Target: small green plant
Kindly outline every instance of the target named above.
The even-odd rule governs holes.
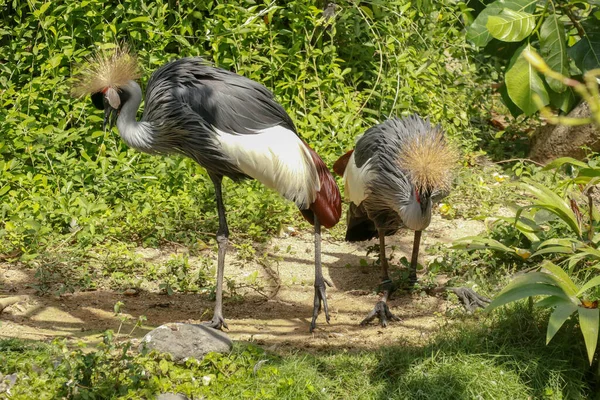
[[[190,263],[188,254],[185,253],[172,256],[163,266],[160,275],[164,281],[158,285],[160,290],[170,296],[176,292],[182,292],[180,293],[206,291],[211,284],[212,276],[210,268],[210,262],[203,256],[202,263],[195,274]]]
[[[546,338],[548,344],[567,319],[574,313],[578,313],[579,325],[585,341],[590,365],[593,361],[597,346],[600,324],[600,311],[598,307],[598,290],[593,291],[591,298],[588,290],[600,288],[600,276],[596,276],[580,286],[576,285],[566,272],[558,266],[546,260],[541,266],[539,271],[531,272],[516,278],[499,293],[488,307],[488,311],[514,301],[525,298],[530,298],[536,296],[545,296],[535,304],[539,306],[553,308],[548,324]],[[598,271],[597,265],[593,270]]]

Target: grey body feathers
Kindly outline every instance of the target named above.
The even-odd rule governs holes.
[[[213,174],[230,177],[235,180],[248,178],[223,152],[214,132],[214,128],[230,134],[246,135],[255,133],[259,130],[279,125],[296,132],[293,123],[281,105],[274,100],[271,92],[262,85],[247,78],[225,70],[211,66],[200,58],[183,58],[166,64],[152,74],[145,97],[145,108],[142,121],[152,124],[153,132],[151,152],[168,153],[178,153],[190,157]]]

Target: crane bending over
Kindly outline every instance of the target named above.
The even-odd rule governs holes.
[[[456,154],[447,144],[441,127],[431,125],[429,121],[415,115],[403,119],[393,118],[370,128],[358,139],[355,148],[344,155],[334,165],[333,170],[344,178],[346,197],[350,200],[346,241],[363,241],[379,236],[383,296],[374,309],[360,324],[366,324],[377,316],[383,326],[387,326],[387,319],[400,320],[389,311],[387,301],[394,289],[388,273],[388,263],[385,251],[385,237],[395,234],[400,228],[405,227],[415,231],[409,274],[409,280],[412,285],[417,281],[416,268],[422,231],[430,225],[432,205],[448,194],[456,161]]]
[[[222,290],[225,258],[229,233],[222,196],[222,180],[225,175],[235,181],[250,178],[256,179],[296,204],[305,218],[314,225],[315,241],[315,291],[313,315],[310,330],[315,329],[317,316],[323,305],[328,324],[329,320],[325,283],[321,268],[320,235],[321,225],[330,228],[338,222],[341,214],[341,197],[335,180],[320,157],[297,134],[293,122],[282,106],[275,101],[272,93],[261,84],[229,71],[211,66],[200,58],[183,58],[168,63],[154,72],[147,85],[144,111],[141,121],[137,122],[136,115],[142,99],[142,90],[135,80],[139,77],[137,59],[123,47],[112,54],[99,53],[80,74],[72,93],[79,97],[90,93],[95,107],[104,110],[104,126],[116,124],[121,137],[129,146],[146,153],[179,154],[189,157],[206,169],[215,187],[219,226],[216,236],[218,244],[218,259],[216,301],[212,320],[205,324],[217,329],[227,328],[222,311]]]

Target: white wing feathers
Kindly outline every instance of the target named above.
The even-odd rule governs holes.
[[[284,197],[294,202],[301,209],[306,209],[315,201],[316,195],[320,188],[320,182],[314,162],[306,146],[294,132],[281,126],[275,126],[259,131],[254,134],[233,134],[221,131],[213,127],[223,150],[238,167],[244,173],[278,192]]]
[[[350,157],[343,176],[345,187],[345,197],[358,206],[369,194],[367,188],[372,175],[370,168],[370,160],[366,162],[360,169],[356,164],[354,156],[355,156],[354,152]]]

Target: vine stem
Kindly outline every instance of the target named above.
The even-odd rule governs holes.
[[[570,8],[565,4],[561,4],[561,8],[565,11],[565,13],[569,19],[570,19],[577,31],[579,36],[583,39],[586,35],[580,23],[575,17]]]

